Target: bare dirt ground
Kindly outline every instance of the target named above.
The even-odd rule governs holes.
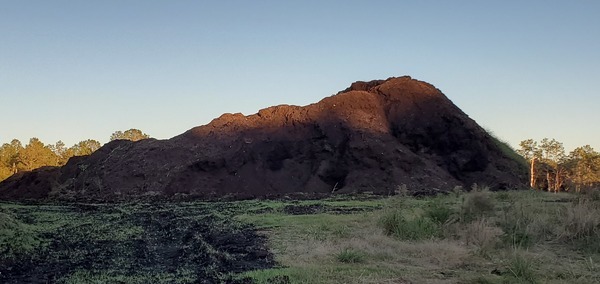
[[[92,281],[103,283],[245,283],[245,279],[235,279],[231,276],[244,271],[274,267],[275,262],[266,245],[266,239],[249,226],[233,221],[227,213],[234,209],[223,203],[209,204],[137,204],[115,205],[79,204],[65,206],[0,204],[0,224],[0,283],[88,283]]]

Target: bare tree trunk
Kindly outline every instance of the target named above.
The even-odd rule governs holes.
[[[531,160],[530,171],[530,187],[533,189],[535,189],[536,183],[535,166],[535,162],[536,158],[534,156]]]
[[[555,186],[554,190],[555,192],[559,192],[563,182],[561,176],[560,168],[557,167],[556,171],[555,172]]]
[[[547,191],[551,191],[553,189],[551,175],[549,171],[546,173],[547,185]]]
[[[576,166],[575,171],[575,176],[574,180],[575,186],[575,190],[578,194],[581,190],[582,180],[581,174],[581,170],[580,172],[579,166]]]

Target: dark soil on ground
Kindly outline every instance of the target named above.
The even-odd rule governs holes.
[[[450,190],[457,185],[468,188],[474,183],[497,189],[523,186],[527,176],[526,166],[516,161],[485,131],[457,107],[441,92],[430,84],[406,77],[366,82],[357,82],[338,94],[304,107],[284,105],[266,108],[253,115],[225,114],[206,125],[194,128],[169,140],[115,141],[108,143],[90,156],[73,158],[64,167],[43,169],[14,176],[0,184],[0,199],[53,198],[63,200],[115,200],[152,197],[207,199],[227,197],[241,199],[298,193],[333,193],[372,192],[378,194],[392,194],[401,185],[411,191],[427,194]]]
[[[366,212],[375,210],[380,208],[374,207],[369,208],[365,207],[347,207],[331,206],[320,204],[313,204],[311,205],[286,205],[283,209],[283,213],[291,215],[305,215],[325,213],[340,214],[353,214],[359,212]]]
[[[0,255],[0,283],[59,283],[79,272],[134,279],[160,279],[164,281],[166,276],[187,283],[250,283],[246,280],[233,279],[233,274],[249,270],[271,268],[275,264],[272,255],[266,246],[266,238],[256,233],[251,227],[235,222],[219,208],[190,207],[170,205],[109,206],[103,205],[75,205],[68,207],[56,207],[63,211],[53,215],[73,219],[66,222],[54,220],[47,225],[64,224],[37,237],[48,242],[40,249],[8,258]],[[37,209],[33,205],[30,210],[9,213],[19,217],[20,221],[41,226],[45,222],[41,216],[47,216],[50,209]],[[141,231],[130,232],[139,227]],[[232,208],[223,208],[225,213]],[[105,283],[115,283],[110,279]]]

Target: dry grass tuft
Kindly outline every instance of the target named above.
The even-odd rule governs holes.
[[[571,206],[567,207],[564,217],[563,225],[564,224],[562,232],[560,232],[559,238],[569,240],[580,239],[589,237],[600,236],[600,210],[594,202],[584,199],[579,199],[576,203]]]
[[[509,261],[508,266],[508,270],[510,274],[516,281],[510,281],[513,282],[538,283],[538,277],[535,271],[534,264],[533,266],[534,261],[530,258],[523,254],[515,251],[514,255]]]
[[[491,192],[486,188],[480,189],[475,186],[472,191],[464,195],[463,200],[461,207],[461,218],[463,222],[468,222],[476,219],[482,217],[487,216],[493,213],[495,208],[495,201],[493,197]]]
[[[488,219],[482,218],[473,221],[467,224],[465,224],[461,235],[461,239],[468,245],[473,245],[477,248],[477,252],[482,255],[488,256],[495,247],[498,242],[499,238],[503,233],[502,229],[496,226],[491,222]]]

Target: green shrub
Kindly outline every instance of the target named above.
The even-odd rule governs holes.
[[[399,210],[392,210],[383,214],[383,215],[380,219],[380,223],[385,233],[403,240],[419,240],[428,239],[439,236],[441,232],[440,226],[427,217],[418,217],[411,219],[406,219]]]
[[[362,251],[356,250],[352,248],[345,248],[336,255],[336,259],[340,262],[347,263],[361,263],[365,261],[365,255]]]
[[[425,210],[425,215],[431,219],[434,222],[438,224],[444,224],[450,221],[455,214],[455,210],[452,209],[448,204],[444,203],[438,199],[436,199],[430,203],[429,203]]]
[[[402,216],[402,212],[399,210],[387,210],[385,211],[384,211],[379,220],[379,224],[383,230],[386,235],[393,235],[394,233],[397,229],[399,223],[404,221],[404,217]]]

